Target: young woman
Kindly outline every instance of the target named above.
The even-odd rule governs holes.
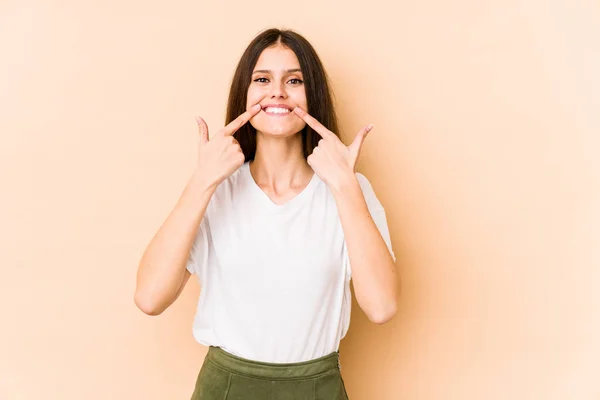
[[[178,202],[145,251],[139,266],[135,302],[140,309],[150,315],[160,314],[176,300],[191,275],[196,274],[201,288],[193,329],[194,338],[209,349],[196,383],[192,400],[293,399],[330,400],[347,399],[339,363],[339,344],[349,328],[351,300],[350,279],[354,286],[357,302],[372,322],[382,325],[396,313],[396,283],[393,254],[384,211],[366,178],[354,170],[364,139],[373,126],[365,126],[348,147],[340,141],[335,111],[325,71],[314,49],[305,38],[295,32],[270,29],[259,34],[245,50],[235,72],[229,96],[225,128],[210,133],[204,121],[198,117],[200,136],[198,164]]]

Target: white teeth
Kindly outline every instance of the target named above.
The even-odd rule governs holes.
[[[283,108],[281,108],[269,107],[265,109],[265,112],[276,113],[282,114],[285,113],[289,113],[290,111],[289,109]]]

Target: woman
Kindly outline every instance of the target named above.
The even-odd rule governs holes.
[[[200,136],[198,165],[177,204],[146,250],[139,266],[135,303],[147,314],[158,315],[177,299],[192,273],[197,275],[201,288],[193,329],[194,339],[210,348],[199,374],[192,399],[347,399],[339,363],[339,344],[349,328],[351,299],[350,282],[352,277],[357,302],[371,321],[381,324],[392,318],[396,310],[396,284],[393,255],[384,211],[366,178],[354,171],[363,141],[373,126],[363,128],[349,147],[339,140],[336,116],[324,69],[313,47],[296,32],[271,29],[260,33],[250,44],[242,56],[233,78],[227,109],[227,125],[211,135],[204,121],[198,117]]]

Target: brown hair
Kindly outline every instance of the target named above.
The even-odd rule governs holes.
[[[302,72],[308,108],[307,112],[329,130],[339,136],[337,119],[333,102],[333,94],[330,89],[326,72],[316,52],[310,43],[302,35],[290,30],[268,29],[255,37],[245,50],[236,68],[230,89],[226,115],[226,125],[232,121],[246,110],[247,95],[249,86],[251,82],[252,72],[263,50],[279,43],[293,51],[298,59]],[[254,159],[256,151],[256,129],[249,123],[247,123],[234,134],[235,139],[239,142],[247,162]],[[304,157],[308,158],[322,137],[307,125],[301,132]]]

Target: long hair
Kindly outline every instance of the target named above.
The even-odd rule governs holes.
[[[333,96],[325,70],[316,52],[310,43],[302,35],[290,30],[268,29],[255,37],[245,50],[236,68],[231,84],[227,106],[226,119],[226,125],[246,111],[246,106],[248,89],[251,82],[252,72],[263,50],[279,43],[293,51],[298,59],[302,72],[308,109],[306,111],[328,129],[339,136],[338,124],[333,101]],[[234,134],[234,138],[238,141],[247,161],[253,160],[256,153],[256,130],[250,123],[246,123]],[[302,137],[304,158],[308,158],[322,137],[307,125],[301,132]]]

